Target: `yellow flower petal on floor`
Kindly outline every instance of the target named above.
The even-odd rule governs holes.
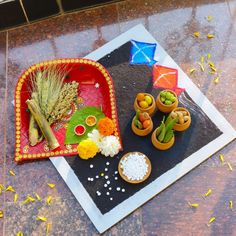
[[[193,68],[189,70],[189,73],[192,74],[197,70],[194,68]]]
[[[35,198],[31,197],[33,196],[27,195],[27,197],[25,201],[24,200],[23,204],[26,204],[30,202],[35,202],[36,201]]]
[[[220,153],[219,158],[222,164],[225,162],[223,154],[221,154]]]
[[[200,61],[201,64],[203,64],[205,59],[204,60],[204,56],[201,56]]]
[[[208,16],[207,17],[207,21],[209,22],[214,18],[210,15]]]
[[[200,32],[194,32],[193,35],[193,37],[199,38],[200,36]]]
[[[211,54],[209,52],[207,55],[207,60],[210,60],[211,56]]]
[[[54,188],[56,185],[52,183],[48,183],[47,185],[51,188]]]
[[[11,176],[15,176],[16,175],[13,170],[10,170],[9,173]]]
[[[210,67],[215,67],[215,64],[213,62],[209,61],[208,64]]]
[[[17,232],[16,236],[24,236],[23,232],[19,231],[20,232]]]
[[[16,203],[18,199],[18,194],[15,194],[14,197],[14,203]]]
[[[210,226],[210,224],[216,220],[216,218],[215,217],[211,217],[209,220],[207,225]]]
[[[13,187],[9,185],[6,189],[6,191],[15,192],[14,188]]]
[[[204,197],[207,197],[211,195],[212,193],[212,189],[208,189],[208,190],[204,195]]]
[[[233,171],[233,169],[230,163],[228,161],[227,164],[229,168],[230,171]]]
[[[46,225],[46,234],[47,236],[50,230],[52,225],[53,224],[49,223]]]
[[[233,201],[231,199],[229,202],[229,208],[232,209],[233,209]]]
[[[37,216],[37,218],[35,219],[45,222],[47,221],[47,218],[42,216]]]
[[[217,77],[214,79],[214,83],[217,84],[219,83],[219,77]]]
[[[49,195],[47,198],[46,203],[48,205],[50,205],[52,201],[52,196]]]
[[[3,218],[4,214],[3,211],[0,210],[0,218]]]
[[[38,201],[42,201],[42,198],[36,193],[33,194],[36,196],[36,197]]]
[[[86,140],[84,140],[80,142],[77,148],[78,153],[81,158],[86,160],[87,159],[92,158],[96,155],[99,150],[95,143],[92,141],[88,139]]]
[[[207,34],[207,38],[210,39],[214,38],[216,36],[212,34]]]
[[[188,202],[188,205],[192,208],[196,208],[200,205],[197,203],[192,203]]]
[[[199,63],[198,64],[200,67],[202,72],[206,71],[205,70],[204,66],[202,65],[204,64]]]

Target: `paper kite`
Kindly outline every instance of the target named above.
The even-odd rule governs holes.
[[[178,95],[185,90],[183,89],[178,87],[178,70],[176,69],[163,66],[162,66],[155,64],[153,67],[153,87],[156,88],[162,88],[169,89],[175,91],[177,95]]]
[[[133,40],[131,40],[132,45],[131,52],[130,64],[145,64],[149,66],[155,65],[154,64],[158,61],[154,60],[154,58],[155,52],[157,44],[155,43],[150,43],[140,42]]]

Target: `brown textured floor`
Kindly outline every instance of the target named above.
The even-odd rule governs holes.
[[[236,36],[236,1],[188,0],[184,1],[130,0],[80,12],[62,16],[12,30],[0,33],[0,102],[1,106],[0,119],[0,183],[14,186],[19,196],[19,203],[13,204],[14,193],[9,192],[3,193],[0,197],[0,210],[4,210],[4,218],[0,220],[0,235],[15,235],[20,230],[26,235],[45,235],[45,223],[36,221],[35,217],[40,214],[46,216],[53,225],[49,235],[97,235],[98,233],[53,166],[50,161],[33,162],[22,165],[16,165],[13,160],[14,152],[14,116],[12,103],[14,88],[18,77],[22,71],[32,64],[44,60],[65,57],[82,57],[139,23],[143,24],[183,69],[187,74],[192,67],[197,67],[196,62],[200,60],[201,55],[211,54],[217,69],[220,73],[220,81],[218,85],[213,83],[214,76],[200,72],[193,74],[192,79],[232,125],[236,128]],[[236,211],[230,211],[228,205],[230,199],[236,204],[236,140],[221,151],[234,168],[232,172],[228,170],[227,166],[222,166],[219,160],[219,152],[205,162],[105,233],[105,235],[220,235],[236,235]],[[20,202],[29,194],[36,192],[43,198],[51,194],[54,198],[53,203],[50,207],[46,207],[44,201],[22,206]],[[209,188],[213,188],[213,194],[204,201],[201,196]],[[197,202],[201,205],[195,210],[191,209],[186,205],[188,201]],[[216,216],[216,221],[209,227],[205,226],[211,216]],[[196,31],[201,31],[201,36],[198,40],[190,35]],[[49,182],[56,183],[56,189],[51,189],[45,185]],[[215,38],[210,40],[206,38],[206,33],[215,33]],[[206,19],[206,15],[212,15],[213,19],[210,23]],[[16,177],[9,176],[9,170],[14,170]]]

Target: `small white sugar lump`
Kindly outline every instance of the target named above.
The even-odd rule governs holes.
[[[118,177],[115,177],[115,180],[118,180]]]
[[[118,174],[118,171],[115,171],[115,174]]]
[[[96,175],[96,179],[100,178],[98,177],[100,176]]]
[[[106,162],[107,167],[109,165],[111,164],[108,162]]]
[[[144,178],[148,171],[148,164],[146,163],[145,156],[142,154],[137,153],[133,153],[129,155],[126,158],[120,162],[123,168],[123,174],[130,180],[140,180]]]
[[[108,192],[106,192],[106,195],[110,195],[110,193]]]
[[[112,187],[109,187],[109,190],[112,190]]]
[[[125,189],[124,188],[120,191],[125,192]]]
[[[106,175],[105,178],[106,179],[110,178]]]
[[[105,171],[108,171],[108,168],[105,168]]]
[[[93,164],[90,164],[90,168],[93,168],[94,167]]]
[[[89,181],[91,181],[91,178],[89,177],[86,179]]]
[[[110,183],[109,179],[106,183],[109,185]]]
[[[94,178],[90,178],[90,181],[94,181]]]
[[[101,194],[101,192],[97,191],[96,192],[99,197]]]
[[[113,199],[111,196],[110,198],[111,202]]]
[[[104,187],[107,187],[109,185],[105,184],[104,183]]]
[[[122,189],[119,187],[117,187],[116,190],[119,191]]]

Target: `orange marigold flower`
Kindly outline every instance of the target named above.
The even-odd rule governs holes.
[[[114,133],[114,129],[115,127],[113,122],[110,118],[106,117],[105,118],[101,118],[99,121],[97,126],[99,131],[101,135],[106,136],[112,135]]]

